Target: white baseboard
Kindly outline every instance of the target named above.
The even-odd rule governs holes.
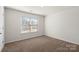
[[[51,35],[47,35],[46,33],[46,36],[53,38],[55,38],[61,40],[68,42],[79,45],[79,43],[68,40],[65,39],[57,36]]]
[[[19,39],[6,42],[5,43],[5,44],[18,41],[25,40],[36,37],[41,36],[43,35],[35,35],[37,36],[33,36],[23,39]]]

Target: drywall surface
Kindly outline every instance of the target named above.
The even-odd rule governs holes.
[[[1,52],[3,48],[5,43],[4,36],[4,7],[2,6],[0,6],[0,50]]]
[[[74,8],[72,9],[67,10],[54,14],[50,15],[45,18],[45,34],[48,36],[53,37],[66,41],[71,42],[77,44],[79,44],[79,8]]]
[[[26,16],[29,15],[29,16],[33,14],[30,14],[22,12],[16,10],[5,8],[5,18],[6,22],[5,20],[6,24],[6,43],[17,41],[30,38],[38,36],[44,35],[44,16],[35,15],[38,16],[38,32],[28,33],[21,33],[21,26],[20,21],[22,18],[22,16]]]

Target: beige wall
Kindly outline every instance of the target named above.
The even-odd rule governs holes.
[[[18,11],[11,9],[5,8],[5,18],[6,22],[5,20],[6,24],[6,43],[12,42],[25,39],[34,37],[44,35],[44,16],[37,15],[38,17],[39,22],[38,20],[39,23],[38,26],[38,32],[34,33],[21,33],[21,29],[19,28],[21,28],[20,23],[21,17],[24,16],[29,15],[33,15],[31,14],[30,14]]]
[[[66,41],[71,42],[77,44],[79,44],[79,8],[78,7],[76,8],[72,8],[74,9],[67,10],[54,14],[52,12],[52,15],[47,16],[45,20],[46,21],[45,24],[45,32],[47,33],[44,33],[48,36],[53,37]]]

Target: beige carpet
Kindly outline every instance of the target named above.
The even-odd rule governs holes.
[[[3,52],[71,52],[69,51],[75,52],[79,51],[79,45],[74,44],[70,43],[60,40],[53,38],[51,38],[47,36],[41,36],[37,37],[29,39],[19,41],[6,44],[5,45],[4,50],[3,48]]]

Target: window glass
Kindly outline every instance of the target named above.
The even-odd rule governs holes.
[[[38,28],[38,21],[37,17],[33,16],[29,17],[27,16],[23,16],[22,19],[22,31],[23,33],[28,32],[37,32]]]

